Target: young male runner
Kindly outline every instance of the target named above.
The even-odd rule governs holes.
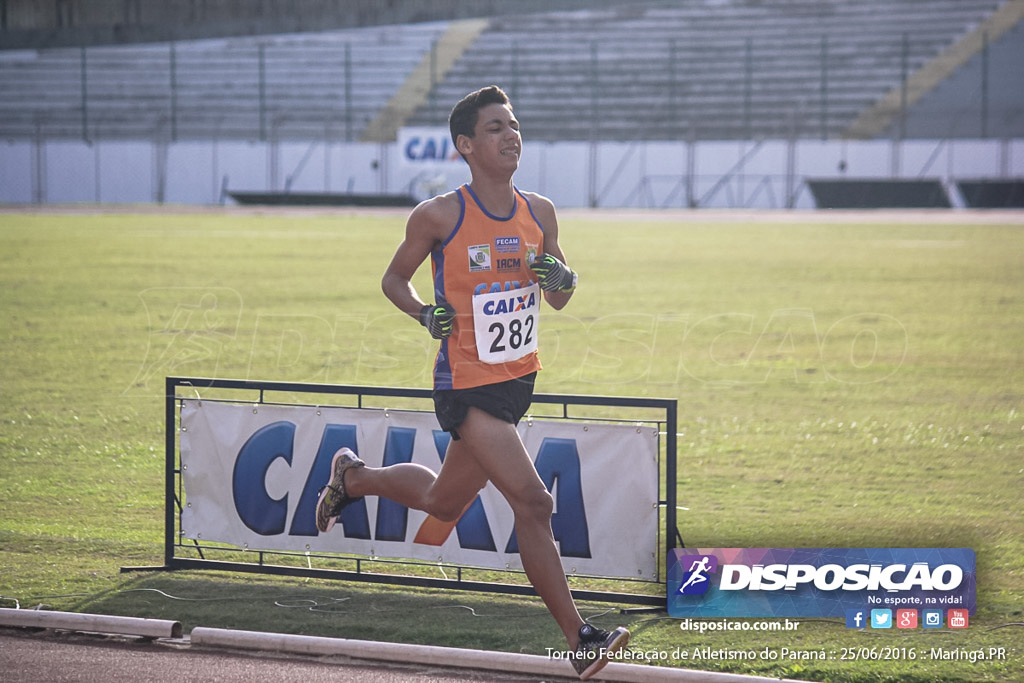
[[[434,403],[439,425],[452,436],[439,474],[412,462],[380,468],[367,467],[350,449],[339,450],[332,463],[332,479],[322,491],[317,510],[317,526],[322,531],[330,530],[344,506],[366,495],[380,495],[448,522],[456,520],[490,480],[512,507],[521,560],[527,576],[565,635],[576,671],[585,680],[606,665],[610,654],[627,644],[630,632],[620,627],[609,633],[585,623],[574,604],[552,533],[553,502],[515,428],[531,404],[535,375],[541,367],[536,349],[541,295],[556,310],[567,305],[578,279],[567,265],[558,241],[558,227],[554,205],[544,196],[520,191],[512,184],[523,146],[518,123],[506,94],[494,85],[468,94],[453,109],[449,120],[453,143],[471,168],[471,183],[417,205],[408,219],[406,233],[382,279],[383,293],[401,310],[420,322],[441,345],[434,366]],[[432,263],[435,304],[425,303],[411,284],[412,276],[429,255]]]

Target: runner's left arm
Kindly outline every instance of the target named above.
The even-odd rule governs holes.
[[[533,194],[530,199],[535,214],[540,222],[544,233],[544,244],[543,253],[551,256],[567,267],[567,261],[558,240],[558,223],[555,208],[552,202],[544,196]],[[575,287],[560,289],[553,291],[544,290],[545,300],[556,310],[563,309],[574,293]],[[576,281],[574,274],[572,280]]]

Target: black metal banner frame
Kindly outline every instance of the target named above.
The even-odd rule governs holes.
[[[259,558],[256,562],[218,561],[206,557],[217,552],[242,552],[239,548],[182,541],[178,532],[182,497],[182,483],[179,459],[178,406],[187,397],[179,394],[185,390],[205,400],[225,400],[202,397],[199,392],[210,390],[247,390],[259,393],[255,403],[265,404],[267,392],[353,396],[359,409],[367,398],[431,399],[431,390],[422,389],[204,378],[166,377],[165,418],[166,434],[164,567],[122,568],[167,570],[190,569],[219,570],[334,579],[497,593],[535,595],[533,587],[526,585],[462,579],[464,571],[500,571],[448,564],[442,566],[454,572],[456,577],[443,579],[420,576],[366,571],[365,566],[374,564],[432,567],[439,565],[411,560],[389,560],[318,553],[315,557],[355,564],[355,570],[313,568],[310,554],[276,550],[244,551]],[[561,416],[535,415],[540,418],[593,419],[570,415],[569,406],[630,408],[659,411],[660,419],[598,418],[618,422],[653,422],[665,433],[664,456],[659,448],[659,458],[664,457],[665,480],[659,483],[659,505],[665,508],[664,529],[659,531],[666,555],[659,559],[663,568],[666,557],[683,542],[677,530],[677,400],[671,399],[549,394],[535,394],[533,404],[561,405]],[[656,606],[665,604],[665,594],[626,593],[613,591],[572,589],[573,596],[578,599]],[[291,566],[265,563],[267,556],[290,556],[306,558],[307,566]],[[662,581],[600,577],[581,577],[596,580],[664,585]],[[186,548],[198,553],[199,557],[184,557],[176,552]]]

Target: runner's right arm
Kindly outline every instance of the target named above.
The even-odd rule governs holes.
[[[430,329],[421,316],[427,303],[419,295],[412,283],[413,275],[429,256],[432,250],[446,238],[458,219],[458,201],[453,194],[439,196],[423,202],[412,211],[406,225],[405,238],[396,251],[382,278],[381,285],[383,292],[396,307]],[[452,201],[454,204],[454,218],[452,214]]]

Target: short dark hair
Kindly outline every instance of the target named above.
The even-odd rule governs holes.
[[[493,104],[508,105],[511,109],[511,103],[506,93],[496,85],[491,85],[468,94],[454,106],[449,117],[449,124],[452,141],[456,144],[458,135],[464,135],[470,138],[474,136],[475,127],[478,121],[480,109]]]

